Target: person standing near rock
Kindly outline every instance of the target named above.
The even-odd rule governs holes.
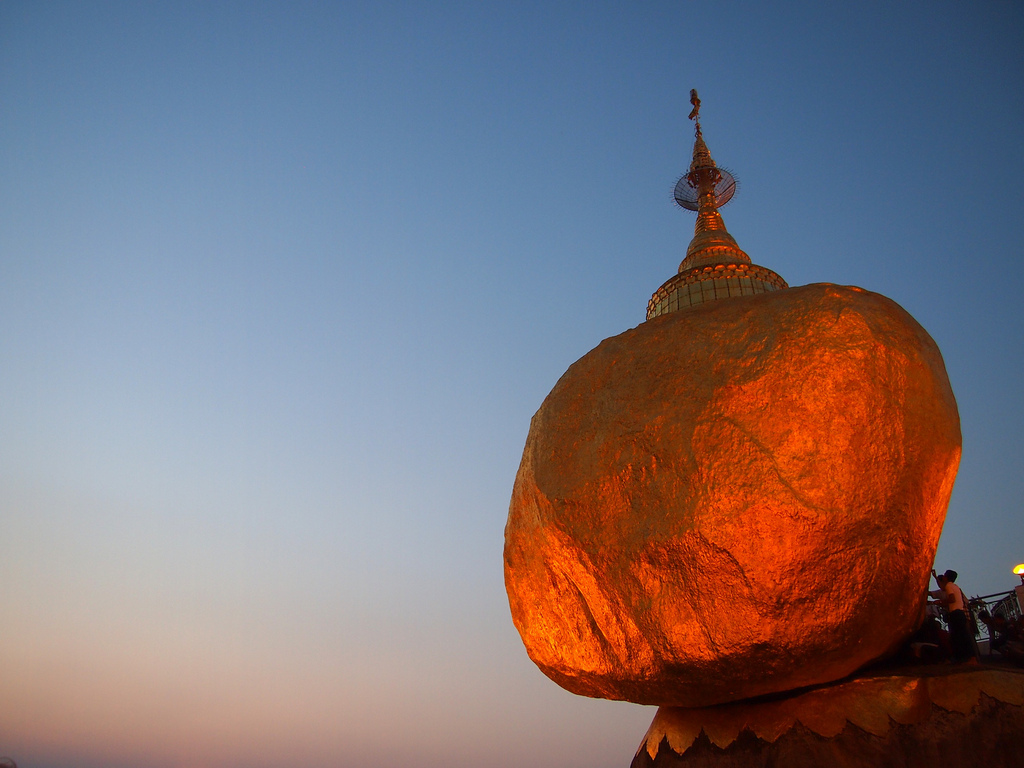
[[[958,663],[966,662],[973,657],[973,644],[968,625],[968,619],[966,611],[967,602],[962,590],[954,583],[958,575],[955,570],[948,570],[940,576],[933,569],[932,574],[941,589],[928,593],[934,598],[940,600],[947,610],[947,621],[954,660]]]

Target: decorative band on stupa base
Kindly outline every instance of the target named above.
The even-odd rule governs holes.
[[[648,304],[647,320],[661,315],[719,299],[760,294],[789,288],[785,280],[772,270],[755,264],[730,263],[702,266],[680,273],[667,280],[653,295]]]

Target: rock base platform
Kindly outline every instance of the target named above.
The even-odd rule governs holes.
[[[1024,669],[974,665],[900,669],[890,673],[863,676],[786,696],[700,709],[661,706],[632,762],[631,768],[961,768],[972,766],[991,768],[1024,768]]]

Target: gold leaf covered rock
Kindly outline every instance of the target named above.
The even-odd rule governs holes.
[[[960,455],[959,417],[940,354],[930,336],[896,302],[857,288],[818,284],[705,303],[659,316],[603,343],[568,369],[534,416],[513,491],[505,537],[505,577],[512,615],[532,660],[551,678],[575,694],[693,708],[834,681],[893,650],[916,626]]]

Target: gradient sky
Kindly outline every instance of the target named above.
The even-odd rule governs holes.
[[[971,595],[1011,589],[1013,564],[1023,561],[1022,218],[1024,187],[1024,4],[1007,2],[723,3],[0,3],[0,750],[26,768],[438,767],[624,768],[654,715],[653,708],[573,697],[546,679],[529,661],[511,622],[502,579],[503,522],[530,418],[563,371],[601,340],[641,323],[650,294],[674,272],[692,235],[693,215],[673,207],[670,190],[691,156],[688,89],[700,90],[704,132],[716,160],[740,177],[741,190],[722,214],[742,249],[795,285],[827,281],[879,291],[909,310],[939,343],[961,411],[964,452],[936,566],[956,568]]]

